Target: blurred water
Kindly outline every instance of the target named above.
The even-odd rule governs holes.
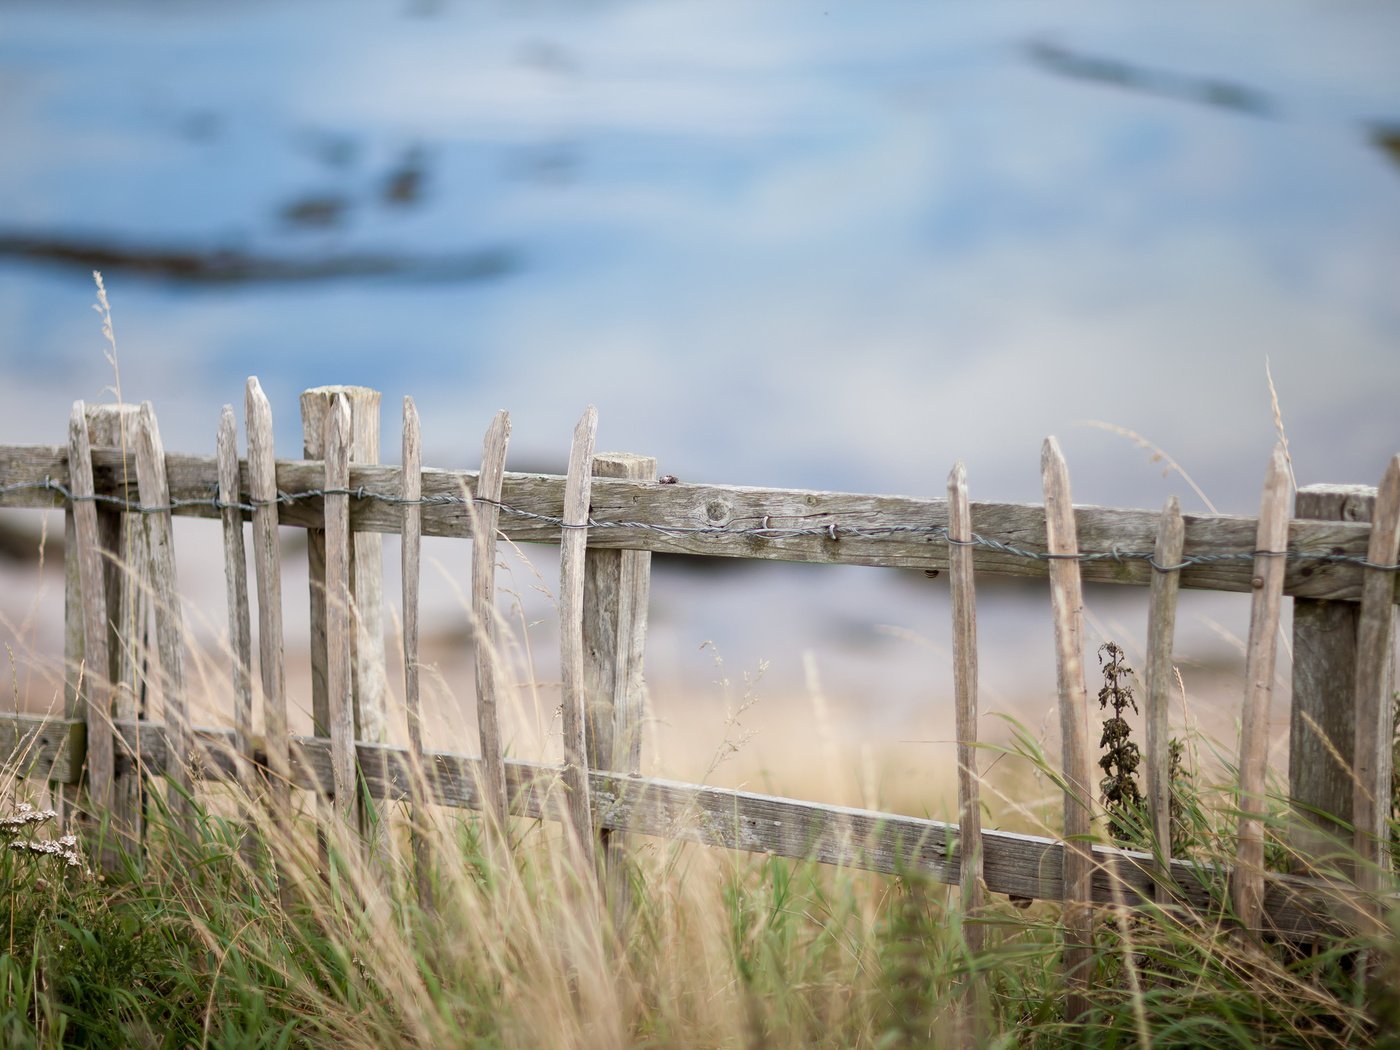
[[[1068,453],[1078,501],[1155,507],[1172,491],[1193,511],[1201,501],[1127,439],[1077,424],[1097,418],[1136,429],[1170,451],[1222,511],[1251,513],[1275,429],[1264,365],[1271,363],[1299,481],[1374,481],[1400,442],[1392,409],[1400,387],[1399,172],[1393,135],[1400,124],[1400,9],[1381,3],[863,3],[537,2],[523,3],[5,4],[0,26],[0,442],[60,442],[73,398],[102,399],[113,378],[93,314],[90,269],[103,267],[114,304],[124,398],[156,401],[168,449],[211,451],[218,409],[257,373],[273,400],[282,455],[299,453],[296,394],[309,385],[359,382],[385,391],[385,459],[395,459],[398,399],[418,398],[430,464],[474,465],[492,411],[513,411],[512,466],[558,468],[582,406],[600,406],[600,445],[650,453],[686,480],[937,494],[954,459],[967,460],[975,499],[1037,500],[1039,441],[1056,432]],[[923,591],[885,575],[768,570],[712,601],[723,576],[658,587],[659,622],[676,624],[675,653],[718,635],[741,665],[769,655],[799,687],[803,647],[852,665],[849,682],[899,683],[895,711],[926,705],[927,653],[871,631],[876,621],[934,636],[944,631]]]

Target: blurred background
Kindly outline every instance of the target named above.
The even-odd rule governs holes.
[[[682,480],[940,496],[954,460],[966,461],[974,500],[1038,501],[1040,441],[1060,437],[1080,503],[1156,507],[1175,492],[1186,510],[1252,514],[1276,428],[1270,371],[1299,482],[1375,482],[1400,443],[1394,407],[1400,388],[1400,8],[1384,2],[1087,3],[613,0],[7,3],[0,25],[0,443],[62,443],[72,400],[109,401],[116,380],[95,314],[92,269],[102,270],[112,301],[123,399],[155,401],[167,449],[212,454],[218,411],[256,373],[272,401],[280,456],[300,456],[297,394],[311,385],[364,384],[384,392],[384,461],[397,462],[400,400],[412,393],[423,417],[426,464],[474,469],[492,412],[512,411],[511,469],[561,470],[573,423],[588,402],[600,408],[600,447],[647,453]],[[939,812],[947,799],[922,785],[952,768],[946,581],[880,570],[664,561],[656,566],[647,671],[656,719],[651,768],[766,789]],[[1045,588],[986,583],[983,593],[983,709],[1012,715],[1053,746],[1054,678]],[[1247,601],[1184,595],[1178,654],[1197,709],[1174,712],[1232,743]],[[429,545],[428,598],[444,735],[473,737],[466,621],[453,590],[469,578],[465,544]],[[32,563],[5,563],[3,610],[16,643],[49,653],[61,636],[61,579],[36,606]],[[519,587],[522,623],[540,635],[532,681],[558,682],[550,642],[554,551],[532,547]],[[190,524],[182,580],[211,640],[222,620],[222,580],[207,567],[218,533]],[[1134,654],[1146,628],[1142,593],[1092,590],[1090,644],[1112,637]],[[1135,441],[1092,420],[1145,435],[1191,474],[1195,489]],[[304,618],[304,594],[288,581],[288,614]]]

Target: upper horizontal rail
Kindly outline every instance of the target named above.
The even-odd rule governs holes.
[[[938,570],[948,565],[947,500],[715,485],[669,484],[598,478],[592,488],[590,546],[697,555]],[[1370,531],[1369,523],[1292,520],[1284,593],[1314,599],[1359,600]],[[1074,508],[1081,552],[1093,552],[1080,568],[1085,581],[1147,586],[1155,569],[1149,561],[1160,515],[1155,511],[1084,506]],[[1252,590],[1256,518],[1227,515],[1186,515],[1181,585],[1187,588],[1242,592]],[[1047,575],[1044,509],[1039,504],[981,503],[971,504],[972,530],[982,539],[973,551],[978,572],[1040,579]],[[503,483],[501,532],[516,542],[558,543],[563,505],[563,476],[507,473]],[[47,507],[61,505],[62,495],[43,484],[67,484],[67,450],[56,446],[0,446],[0,506]],[[349,489],[368,498],[351,500],[351,528],[356,531],[398,533],[402,520],[400,467],[352,464]],[[462,497],[475,489],[477,472],[426,468],[422,473],[422,525],[425,536],[471,537],[470,516]],[[216,459],[171,453],[166,458],[174,514],[215,519]],[[136,503],[135,483],[125,484],[121,449],[92,449],[96,493]],[[324,465],[318,461],[277,462],[278,492],[308,494],[324,488]],[[282,525],[322,528],[322,499],[307,494],[278,508]],[[240,489],[247,492],[246,463],[240,463]]]

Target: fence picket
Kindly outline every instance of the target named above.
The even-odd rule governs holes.
[[[1247,932],[1259,929],[1264,895],[1264,843],[1265,779],[1268,755],[1268,725],[1273,689],[1285,559],[1277,555],[1287,549],[1289,521],[1289,477],[1284,450],[1280,444],[1272,453],[1263,488],[1256,549],[1254,588],[1246,661],[1245,688],[1238,759],[1239,773],[1239,809],[1236,868],[1231,881],[1231,898],[1236,917]]]
[[[225,506],[223,512],[223,531],[226,587],[234,709],[233,713],[235,750],[246,773],[242,778],[246,782],[253,763],[250,613],[247,586],[247,568],[242,513],[235,504],[242,503],[236,443],[236,423],[232,405],[225,405],[221,414],[217,444],[219,464],[219,499]]]
[[[508,806],[498,702],[497,670],[499,655],[496,639],[495,580],[499,510],[506,454],[511,430],[508,412],[500,411],[493,419],[485,435],[481,468],[478,476],[474,501],[471,505],[472,565],[472,604],[475,645],[475,676],[480,746],[482,757],[486,798],[485,812],[500,831],[505,834]]]
[[[168,794],[170,812],[187,832],[191,830],[192,765],[200,761],[194,751],[187,706],[184,670],[185,635],[175,563],[169,489],[165,469],[165,456],[152,403],[143,402],[138,419],[135,438],[137,480],[140,499],[146,513],[157,644],[163,673],[165,717],[171,750],[177,760],[168,764],[167,773],[174,790]]]
[[[326,656],[328,735],[331,741],[334,806],[337,816],[349,826],[356,815],[356,768],[354,706],[352,687],[352,602],[350,586],[350,545],[348,481],[350,413],[349,403],[339,394],[333,396],[324,418],[325,490]]]
[[[1392,676],[1395,624],[1393,600],[1395,585],[1394,573],[1374,568],[1365,571],[1358,629],[1355,704],[1355,782],[1353,800],[1358,887],[1367,895],[1381,892],[1388,853],[1394,729],[1392,697]],[[1390,565],[1400,561],[1400,454],[1392,458],[1382,478],[1375,504],[1368,560],[1377,565]]]
[[[104,556],[104,571],[107,606],[109,676],[113,692],[112,712],[115,718],[145,718],[146,675],[149,661],[150,567],[145,523],[142,515],[99,506],[97,514],[99,538]],[[134,852],[143,839],[144,782],[140,754],[127,754],[119,739],[116,743],[112,809],[112,828]],[[123,450],[118,476],[123,489],[130,484],[135,459],[130,453],[130,440],[140,408],[129,404],[86,405],[87,430],[91,444],[112,446]]]
[[[78,400],[73,406],[69,430],[69,462],[83,623],[83,650],[82,693],[86,698],[88,792],[94,818],[100,821],[110,812],[113,794],[114,754],[111,718],[111,686],[109,672],[105,583],[101,561],[96,504],[92,500],[94,488],[89,439],[84,402]]]
[[[981,952],[985,936],[978,915],[983,903],[980,789],[977,748],[978,736],[978,660],[975,580],[971,546],[972,532],[965,464],[959,460],[950,473],[947,487],[949,503],[949,561],[953,632],[953,659],[957,733],[961,877],[961,904],[964,917],[964,937],[970,952]]]
[[[570,822],[589,871],[595,863],[585,733],[587,697],[584,664],[583,627],[584,568],[588,521],[590,513],[591,470],[597,426],[597,410],[590,405],[576,425],[569,459],[561,540],[560,622],[563,701],[564,786],[567,792]]]
[[[1067,467],[1057,441],[1052,436],[1043,443],[1042,467],[1048,552],[1060,556],[1050,563],[1049,575],[1055,630],[1064,787],[1064,889],[1065,965],[1067,985],[1066,1016],[1071,1021],[1081,1018],[1090,1008],[1085,994],[1091,980],[1093,900],[1092,808],[1093,802],[1087,723],[1087,699],[1082,662],[1082,627],[1083,603],[1075,520]]]
[[[271,407],[256,377],[248,377],[245,398],[249,491],[253,506],[252,517],[259,625],[259,661],[264,707],[264,746],[267,757],[272,818],[275,824],[285,827],[290,817],[291,795],[291,766],[286,699],[282,620],[281,564],[278,538],[279,520]]]
[[[640,774],[644,694],[643,667],[650,585],[651,552],[587,549],[584,561],[583,643],[586,685],[585,741],[589,768],[628,774]],[[598,834],[604,857],[605,884],[616,929],[624,929],[631,912],[631,885],[627,868],[625,837],[609,829],[601,829]],[[599,453],[592,457],[592,476],[654,482],[657,471],[655,458],[625,453]]]
[[[1145,675],[1147,785],[1151,824],[1158,875],[1157,901],[1164,905],[1171,902],[1170,864],[1172,853],[1169,707],[1173,691],[1172,654],[1180,579],[1179,569],[1172,568],[1180,564],[1184,538],[1184,525],[1177,496],[1171,496],[1165,505],[1154,551],[1155,572],[1150,587]]]
[[[419,905],[426,909],[432,905],[429,845],[426,835],[428,801],[424,758],[419,663],[419,610],[421,563],[421,442],[420,420],[412,397],[405,396],[403,404],[402,448],[403,510],[401,557],[403,645],[404,649],[405,705],[410,755],[416,784],[414,821],[411,831],[411,844]]]

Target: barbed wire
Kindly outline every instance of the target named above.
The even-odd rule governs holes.
[[[425,495],[412,500],[363,488],[319,488],[277,493],[275,499],[225,501],[214,495],[205,498],[171,499],[163,506],[147,506],[108,494],[75,495],[68,486],[49,477],[41,482],[24,482],[0,486],[0,496],[26,491],[50,491],[71,503],[94,502],[128,513],[150,514],[171,512],[186,508],[233,509],[251,513],[266,507],[337,496],[398,506],[493,506],[506,515],[559,529],[629,529],[676,537],[713,535],[744,536],[772,539],[825,538],[839,542],[842,538],[875,539],[896,536],[922,536],[945,541],[949,546],[971,547],[1032,561],[1142,561],[1158,572],[1173,572],[1195,566],[1232,562],[1251,562],[1260,557],[1330,564],[1344,564],[1390,572],[1400,572],[1400,564],[1375,563],[1363,556],[1339,553],[1330,550],[1293,548],[1283,551],[1244,550],[1185,555],[1174,565],[1159,565],[1153,551],[1124,549],[1116,546],[1109,550],[1060,553],[1030,549],[976,533],[967,540],[953,539],[948,526],[908,524],[844,524],[834,521],[801,525],[773,525],[773,519],[803,519],[830,515],[749,515],[718,525],[682,526],[632,520],[593,519],[578,523],[494,500],[448,494]]]

